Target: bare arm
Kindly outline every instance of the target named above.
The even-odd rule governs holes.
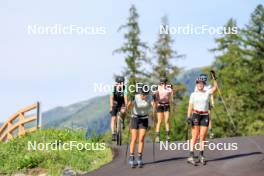
[[[113,96],[110,96],[110,109],[109,107],[110,111],[112,111],[113,103],[114,99]]]
[[[128,108],[128,97],[126,96],[124,96],[124,99],[126,108]]]
[[[214,105],[214,95],[212,93],[210,97],[211,99],[211,103],[213,107]]]
[[[214,80],[212,89],[211,90],[211,94],[214,94],[216,91],[218,87],[218,84],[216,80]]]

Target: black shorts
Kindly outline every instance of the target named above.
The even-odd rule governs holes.
[[[170,110],[170,105],[168,104],[158,104],[157,107],[157,112],[166,112]]]
[[[193,113],[192,116],[192,126],[204,126],[208,127],[209,125],[209,115],[207,114],[202,114],[204,115]]]
[[[117,116],[117,113],[122,109],[120,108],[124,107],[124,104],[116,104],[118,105],[113,105],[112,107],[112,111],[110,111],[111,116]]]
[[[148,118],[143,118],[143,119],[139,117],[140,118],[136,117],[132,117],[131,119],[131,123],[130,126],[131,124],[131,129],[146,129],[147,131],[148,127]]]

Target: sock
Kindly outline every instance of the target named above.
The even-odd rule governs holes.
[[[134,153],[130,153],[130,159],[133,159],[134,161]]]
[[[192,151],[191,150],[189,156],[192,157],[194,157],[194,152]]]
[[[142,153],[138,153],[138,159],[141,160],[142,160]]]
[[[200,151],[200,156],[203,156],[204,152],[205,151]]]

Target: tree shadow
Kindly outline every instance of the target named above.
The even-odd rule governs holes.
[[[214,161],[218,161],[232,159],[243,157],[254,155],[263,154],[262,152],[249,152],[251,153],[246,153],[233,155],[221,157],[219,158],[211,159],[207,160],[208,162],[211,161],[209,162]]]

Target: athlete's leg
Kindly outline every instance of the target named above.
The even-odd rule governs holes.
[[[135,146],[138,136],[138,131],[140,130],[135,129],[131,129],[131,137],[130,150],[130,154],[134,154]]]
[[[201,126],[200,129],[200,153],[199,158],[200,162],[204,165],[206,164],[206,161],[204,155],[204,142],[206,137],[206,133],[208,128],[207,126]]]
[[[112,134],[115,134],[116,132],[116,119],[117,117],[116,116],[112,116],[111,121],[111,128]]]
[[[163,112],[158,112],[157,115],[158,117],[156,127],[156,131],[157,133],[160,132],[160,127],[162,122],[163,116]]]
[[[194,151],[194,147],[198,138],[200,131],[200,126],[192,126],[192,133],[191,146],[190,151],[193,152]]]
[[[205,140],[208,127],[206,126],[201,126],[200,129],[200,151],[204,151],[204,142]]]
[[[166,139],[169,143],[170,141],[170,123],[169,119],[170,115],[169,111],[165,111],[167,112],[164,112],[165,120],[166,135]]]
[[[165,111],[167,112],[164,112],[165,119],[165,123],[166,131],[170,131],[169,117],[170,114],[169,111]]]
[[[194,151],[196,142],[199,135],[199,126],[192,126],[192,135],[191,144],[189,158],[188,156],[187,162],[192,164],[195,165],[196,165],[196,163],[194,159]]]
[[[163,116],[163,112],[159,112],[157,113],[158,119],[157,117],[158,121],[157,119],[156,130],[156,135],[155,142],[158,142],[156,143],[160,142],[160,127],[162,122]]]
[[[141,154],[143,153],[144,145],[144,140],[146,132],[146,129],[139,129],[139,142],[138,149],[138,153]]]

